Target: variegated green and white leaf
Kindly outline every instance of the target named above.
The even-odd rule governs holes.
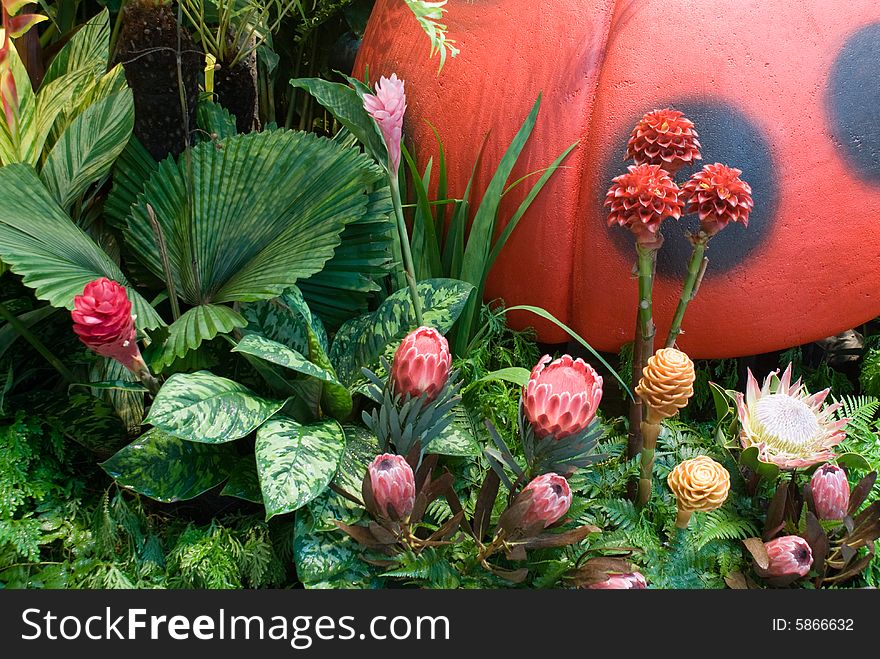
[[[239,458],[232,470],[228,480],[222,491],[221,495],[234,497],[257,504],[263,503],[256,463],[254,454]]]
[[[329,356],[341,381],[350,385],[359,378],[361,367],[375,365],[379,357],[389,344],[398,342],[410,331],[415,328],[415,316],[408,288],[402,289],[389,296],[376,311],[363,315],[344,324],[337,333]],[[435,328],[444,334],[451,329],[464,307],[474,287],[466,282],[453,279],[428,279],[418,283],[418,293],[422,301],[424,324]]]
[[[298,287],[294,286],[275,299],[240,304],[241,315],[248,321],[248,327],[242,334],[257,333],[306,355],[309,351],[309,336],[308,327],[311,326],[320,344],[325,351],[330,348],[326,332],[320,318],[311,311]]]
[[[91,105],[74,118],[50,151],[40,173],[41,178],[60,206],[66,209],[93,183],[105,176],[126,145],[134,127],[134,104],[131,90],[125,89]]]
[[[250,334],[243,337],[232,350],[238,352],[249,354],[297,372],[320,380],[324,382],[336,382],[335,376],[328,371],[312,363],[303,355],[289,347],[258,334]]]
[[[454,411],[454,419],[440,434],[430,442],[428,452],[436,454],[457,457],[473,457],[481,455],[482,451],[480,440],[482,440],[484,445],[489,438],[485,429],[480,433],[480,427],[473,422],[467,410],[460,404]]]
[[[283,407],[284,401],[269,400],[259,396],[237,382],[217,376],[207,371],[200,371],[195,373],[173,375],[164,384],[155,398],[145,423],[150,424],[169,434],[189,441],[207,443],[225,443],[241,438],[252,432]]]
[[[132,304],[132,311],[139,329],[151,329],[164,324],[151,305],[129,285],[118,265],[84,232],[63,212],[40,181],[31,167],[19,163],[0,168],[0,257],[13,271],[22,276],[25,284],[34,289],[38,298],[47,300],[54,306],[72,309],[75,295],[81,294],[86,284],[103,276],[125,285]]]
[[[121,486],[162,502],[171,502],[192,499],[226,480],[235,464],[235,452],[232,446],[200,444],[179,439],[153,428],[100,465]]]
[[[195,307],[187,311],[168,327],[168,335],[161,350],[152,358],[152,365],[157,371],[161,371],[177,359],[185,356],[189,351],[197,348],[205,341],[210,340],[219,335],[247,325],[247,321],[230,307],[222,305],[212,305],[208,304]]]
[[[55,56],[46,71],[42,85],[43,87],[67,73],[82,70],[90,71],[94,78],[101,76],[106,69],[109,56],[110,27],[109,22],[109,12],[105,9],[81,26],[67,43]]]
[[[294,511],[313,500],[325,490],[334,477],[345,448],[345,435],[340,425],[332,419],[305,425],[286,417],[279,417],[268,422],[258,430],[255,450],[258,470],[267,518]]]
[[[346,449],[341,460],[337,474],[334,480],[335,484],[341,487],[350,493],[360,496],[362,482],[369,465],[380,452],[380,447],[377,439],[374,434],[362,426],[346,425],[343,427],[346,437]]]

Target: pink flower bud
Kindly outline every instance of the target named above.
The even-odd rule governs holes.
[[[131,304],[124,286],[103,277],[87,284],[82,294],[74,297],[74,309],[71,313],[74,331],[85,345],[97,354],[115,359],[131,370],[142,367],[143,363],[136,341],[136,332],[134,318],[131,313]]]
[[[612,575],[603,581],[586,586],[589,589],[647,589],[647,584],[646,580],[642,574],[637,571],[632,573],[628,573]]]
[[[808,574],[813,562],[812,552],[810,546],[802,537],[792,535],[777,538],[765,543],[765,548],[769,557],[769,563],[767,568],[757,570],[761,576],[770,577],[780,577],[797,575],[802,577]]]
[[[523,528],[527,528],[543,520],[544,529],[555,523],[566,514],[572,504],[572,493],[566,479],[555,473],[547,473],[535,478],[524,488],[523,492],[529,491],[533,492],[529,508],[523,517],[520,526]]]
[[[411,467],[402,456],[391,454],[383,454],[376,457],[369,467],[370,480],[373,496],[382,514],[390,517],[388,507],[391,506],[399,518],[406,518],[412,512],[415,500],[415,488],[414,475]]]
[[[545,355],[534,368],[523,393],[523,402],[525,413],[539,438],[552,434],[557,440],[578,433],[586,428],[595,416],[602,397],[603,380],[592,367],[581,359],[565,355],[551,363],[550,355]]]
[[[415,397],[427,393],[427,401],[432,401],[437,397],[447,382],[450,374],[451,358],[447,340],[434,328],[420,327],[407,335],[401,342],[394,355],[391,376],[395,393]]]
[[[401,156],[401,146],[403,120],[406,109],[406,97],[404,91],[404,81],[399,79],[394,72],[390,78],[381,77],[376,86],[376,95],[367,94],[363,98],[364,107],[378,125],[387,147],[390,167],[393,174],[397,173]]]
[[[821,465],[814,473],[810,485],[815,506],[817,517],[823,520],[841,520],[847,514],[850,498],[850,488],[846,474],[840,467],[829,464]]]

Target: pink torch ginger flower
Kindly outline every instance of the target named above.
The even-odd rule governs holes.
[[[752,190],[748,183],[740,179],[741,170],[717,163],[707,165],[701,170],[697,172],[681,187],[682,197],[688,201],[687,212],[699,214],[701,230],[711,237],[727,226],[731,222],[747,226],[750,213],[753,208]]]
[[[765,577],[806,576],[809,572],[813,562],[812,552],[808,543],[801,537],[794,535],[790,535],[773,539],[764,545],[769,558],[769,563],[766,569],[757,568],[758,573]]]
[[[124,286],[103,277],[85,285],[82,295],[74,297],[74,309],[71,313],[73,324],[73,330],[87,347],[97,354],[117,360],[131,371],[142,371],[145,367],[136,342],[136,332],[134,318],[131,313],[131,304]]]
[[[744,450],[756,445],[760,461],[776,464],[783,469],[793,469],[807,467],[835,458],[832,449],[845,438],[844,427],[849,419],[836,419],[834,414],[840,404],[824,405],[829,389],[810,395],[799,380],[791,384],[791,364],[783,374],[774,391],[773,386],[775,373],[768,375],[761,388],[749,370],[746,394],[738,393],[736,397],[738,415],[741,426],[740,440]]]
[[[847,515],[850,499],[850,488],[846,474],[842,468],[829,464],[825,464],[818,468],[811,478],[810,485],[816,512],[818,518],[824,520],[841,520]]]
[[[557,440],[582,432],[595,417],[602,396],[603,379],[591,366],[579,358],[573,359],[569,354],[551,362],[550,355],[544,355],[532,371],[530,378],[523,391],[523,405],[525,413],[537,436],[542,438],[552,434]]]
[[[426,394],[428,403],[436,398],[448,381],[452,361],[447,340],[436,329],[423,326],[409,333],[401,342],[394,355],[391,376],[395,393],[417,397]]]
[[[620,574],[609,576],[606,580],[589,585],[587,589],[647,589],[647,583],[645,577],[639,572]]]
[[[572,504],[572,492],[566,479],[555,473],[548,473],[535,478],[524,488],[523,492],[532,491],[532,496],[529,508],[523,516],[520,526],[525,529],[542,521],[545,528],[555,523],[566,514]]]
[[[383,515],[390,517],[389,505],[398,518],[407,518],[412,512],[416,496],[415,489],[414,475],[412,469],[403,457],[392,454],[383,454],[376,457],[368,468],[373,496],[378,507]]]
[[[404,90],[405,82],[397,77],[396,73],[392,73],[391,78],[381,77],[376,86],[376,95],[368,94],[363,97],[364,108],[376,122],[384,139],[388,152],[389,163],[392,174],[396,175],[398,170],[401,156],[401,146],[403,120],[406,109],[406,98]]]
[[[634,160],[637,165],[644,164],[659,165],[672,174],[696,160],[701,159],[698,135],[691,120],[684,116],[682,112],[668,108],[650,111],[642,117],[633,130],[627,144],[626,157]]]

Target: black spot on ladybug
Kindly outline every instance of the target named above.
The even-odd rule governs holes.
[[[700,99],[655,104],[644,112],[669,106],[681,111],[694,122],[701,145],[702,160],[678,171],[674,177],[679,186],[704,165],[717,162],[743,170],[741,176],[752,188],[754,207],[747,227],[731,224],[710,240],[708,252],[709,262],[706,278],[726,271],[743,262],[766,242],[774,218],[778,200],[778,181],[767,140],[759,127],[739,110],[723,102]],[[660,276],[684,278],[692,247],[686,236],[686,232],[695,232],[699,224],[696,214],[687,214],[680,221],[665,219],[661,228],[665,241],[658,255],[657,270]],[[625,133],[614,142],[620,146],[605,167],[607,186],[612,178],[625,172],[631,161],[623,161],[629,132],[642,116],[632,118]],[[620,227],[607,227],[607,208],[603,207],[600,213],[604,231],[610,231],[617,248],[635,257],[634,239],[629,231]],[[602,188],[599,204],[604,203],[606,187]]]
[[[880,184],[880,23],[874,23],[858,30],[848,38],[836,58],[830,73],[827,89],[828,112],[833,137],[843,152],[846,160],[860,178],[872,184]]]

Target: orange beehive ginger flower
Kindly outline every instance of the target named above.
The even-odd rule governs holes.
[[[686,460],[678,464],[667,477],[667,483],[676,499],[679,511],[690,512],[702,511],[707,512],[721,507],[728,497],[730,486],[730,474],[722,465],[708,456],[699,456],[692,459]]]
[[[673,348],[662,348],[649,358],[635,392],[640,396],[648,409],[648,423],[656,423],[665,418],[670,418],[687,405],[693,393],[693,384],[695,380],[695,372],[693,363],[685,353]]]
[[[701,158],[698,135],[691,120],[684,116],[682,112],[668,108],[647,112],[633,129],[627,144],[626,159],[632,159],[638,165],[648,164],[660,166],[672,175],[681,168]]]

